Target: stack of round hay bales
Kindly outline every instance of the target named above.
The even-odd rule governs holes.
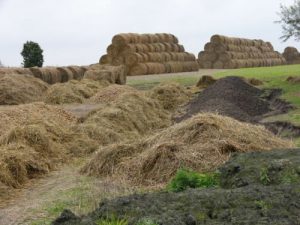
[[[215,35],[211,37],[210,42],[205,45],[204,50],[199,53],[198,58],[199,67],[202,68],[226,69],[230,69],[250,67],[274,66],[279,65],[286,64],[286,60],[280,53],[275,51],[271,43],[266,41],[253,39],[255,40],[240,38],[233,38],[220,35]]]
[[[16,74],[25,75],[25,74],[34,76],[35,77],[40,79],[49,84],[61,83],[66,82],[72,79],[76,79],[79,80],[83,78],[84,74],[87,70],[87,68],[83,66],[69,66],[67,67],[42,67],[20,68],[15,67],[9,68],[1,68],[0,70],[0,74]]]
[[[164,33],[152,34],[145,34],[128,33],[124,34],[118,34],[113,37],[111,45],[108,46],[106,55],[103,55],[100,59],[100,64],[110,64],[116,66],[124,65],[126,68],[127,75],[140,75],[155,74],[170,73],[194,71],[198,71],[198,65],[194,55],[186,52],[183,46],[179,44],[177,37],[171,34]]]
[[[288,64],[300,64],[300,54],[297,49],[298,48],[292,47],[288,47],[284,49],[283,57],[286,59],[287,63]]]

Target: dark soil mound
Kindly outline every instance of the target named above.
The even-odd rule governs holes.
[[[293,150],[278,150],[266,152],[262,152],[239,154],[234,155],[231,160],[220,169],[221,175],[221,184],[222,188],[198,189],[191,189],[184,192],[176,193],[161,192],[155,193],[134,195],[120,198],[110,201],[105,201],[101,203],[98,209],[86,216],[78,217],[71,212],[66,210],[52,225],[91,225],[102,219],[112,216],[119,218],[125,218],[129,220],[129,225],[134,225],[145,218],[150,219],[160,225],[194,225],[198,224],[221,225],[243,224],[244,225],[253,224],[257,225],[268,224],[280,225],[287,224],[300,224],[300,149]]]
[[[230,190],[222,189],[192,190],[192,189],[179,193],[158,193],[135,195],[101,203],[100,207],[86,217],[80,218],[77,217],[69,211],[65,211],[52,225],[89,225],[96,224],[95,221],[108,216],[115,216],[121,218],[127,218],[129,215],[129,225],[135,225],[139,221],[146,218],[152,220],[161,225],[194,225],[198,224],[221,225],[256,224],[254,225],[271,224],[275,225],[292,224],[300,224],[300,193],[299,191],[300,185],[294,185],[286,186],[281,185],[277,186],[262,186],[246,187]]]
[[[174,119],[179,122],[188,118],[200,112],[215,112],[232,117],[238,120],[248,122],[258,122],[264,114],[281,113],[291,108],[289,104],[282,100],[278,99],[279,91],[277,90],[274,91],[270,90],[262,90],[255,87],[246,82],[243,78],[235,77],[227,77],[219,80],[207,88],[202,92],[187,105],[185,114]]]
[[[289,150],[280,150],[265,152],[255,152],[240,154],[236,153],[236,154],[232,156],[230,160],[220,168],[221,176],[221,186],[224,188],[234,188],[241,187],[254,184],[267,185],[294,184],[300,184],[300,149],[293,149]]]

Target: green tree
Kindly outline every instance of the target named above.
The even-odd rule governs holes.
[[[42,67],[44,60],[43,55],[43,51],[39,45],[40,44],[31,41],[27,41],[23,46],[23,50],[22,50],[21,54],[23,57],[23,63],[22,63],[25,68],[33,67],[37,66],[38,67]]]
[[[279,21],[275,21],[282,24],[283,34],[281,38],[284,41],[286,41],[292,37],[294,37],[298,42],[300,39],[300,0],[295,0],[293,5],[289,6],[287,6],[281,5],[281,9],[279,13],[280,19]]]

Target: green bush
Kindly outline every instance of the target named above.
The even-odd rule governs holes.
[[[178,192],[186,190],[188,188],[203,188],[214,187],[219,186],[219,175],[216,173],[212,173],[202,174],[189,170],[183,169],[179,169],[176,174],[175,176],[168,185],[167,189],[174,192]]]

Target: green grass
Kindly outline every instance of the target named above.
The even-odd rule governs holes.
[[[218,174],[214,173],[206,174],[202,174],[195,172],[191,170],[183,169],[179,169],[174,177],[167,186],[167,190],[174,192],[178,192],[186,190],[188,188],[203,188],[214,187],[219,186],[219,178]]]

